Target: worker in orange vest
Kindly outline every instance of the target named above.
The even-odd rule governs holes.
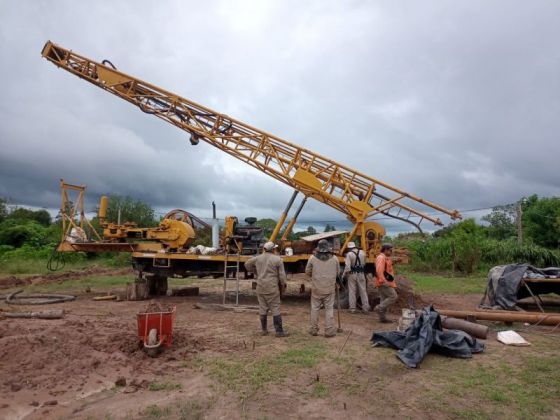
[[[379,315],[380,322],[385,323],[393,322],[387,319],[386,314],[388,308],[395,303],[398,297],[396,290],[397,285],[395,280],[395,276],[391,259],[390,259],[393,250],[393,246],[389,244],[384,244],[381,249],[381,253],[376,258],[375,264],[376,274],[376,286],[378,290],[380,298],[380,302],[374,309]]]

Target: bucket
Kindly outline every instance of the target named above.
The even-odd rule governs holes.
[[[398,331],[403,332],[414,322],[416,315],[415,311],[410,309],[403,308],[402,311],[402,315],[399,319],[398,324]]]

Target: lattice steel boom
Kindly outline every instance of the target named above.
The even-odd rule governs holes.
[[[139,107],[142,111],[156,116],[190,133],[192,145],[202,140],[218,148],[299,191],[344,213],[359,231],[361,224],[373,215],[380,213],[410,222],[419,219],[412,224],[418,225],[426,220],[438,225],[443,224],[432,212],[447,214],[454,220],[461,217],[457,210],[451,210],[408,193],[380,180],[366,175],[330,159],[189,100],[119,71],[107,60],[99,63],[48,41],[44,47],[41,55],[56,65],[101,88]],[[432,214],[413,208],[417,205],[429,210]]]

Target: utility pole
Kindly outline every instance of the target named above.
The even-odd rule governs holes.
[[[517,230],[517,239],[518,245],[522,245],[523,241],[522,222],[522,214],[521,199],[517,204],[516,214]]]

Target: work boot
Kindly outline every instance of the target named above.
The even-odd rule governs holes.
[[[267,315],[261,315],[260,318],[261,326],[262,332],[261,330],[261,335],[265,336],[268,335],[267,324]]]
[[[386,316],[386,312],[384,311],[378,311],[379,315],[379,321],[382,323],[392,323],[393,321],[388,319]]]
[[[391,320],[387,319],[385,310],[381,309],[379,305],[378,305],[374,307],[374,312],[377,312],[379,316],[379,321],[382,323],[389,323],[393,322]]]
[[[289,335],[288,333],[284,332],[282,324],[282,320],[281,315],[276,315],[278,316],[273,316],[273,321],[276,333],[276,337],[285,337]]]

